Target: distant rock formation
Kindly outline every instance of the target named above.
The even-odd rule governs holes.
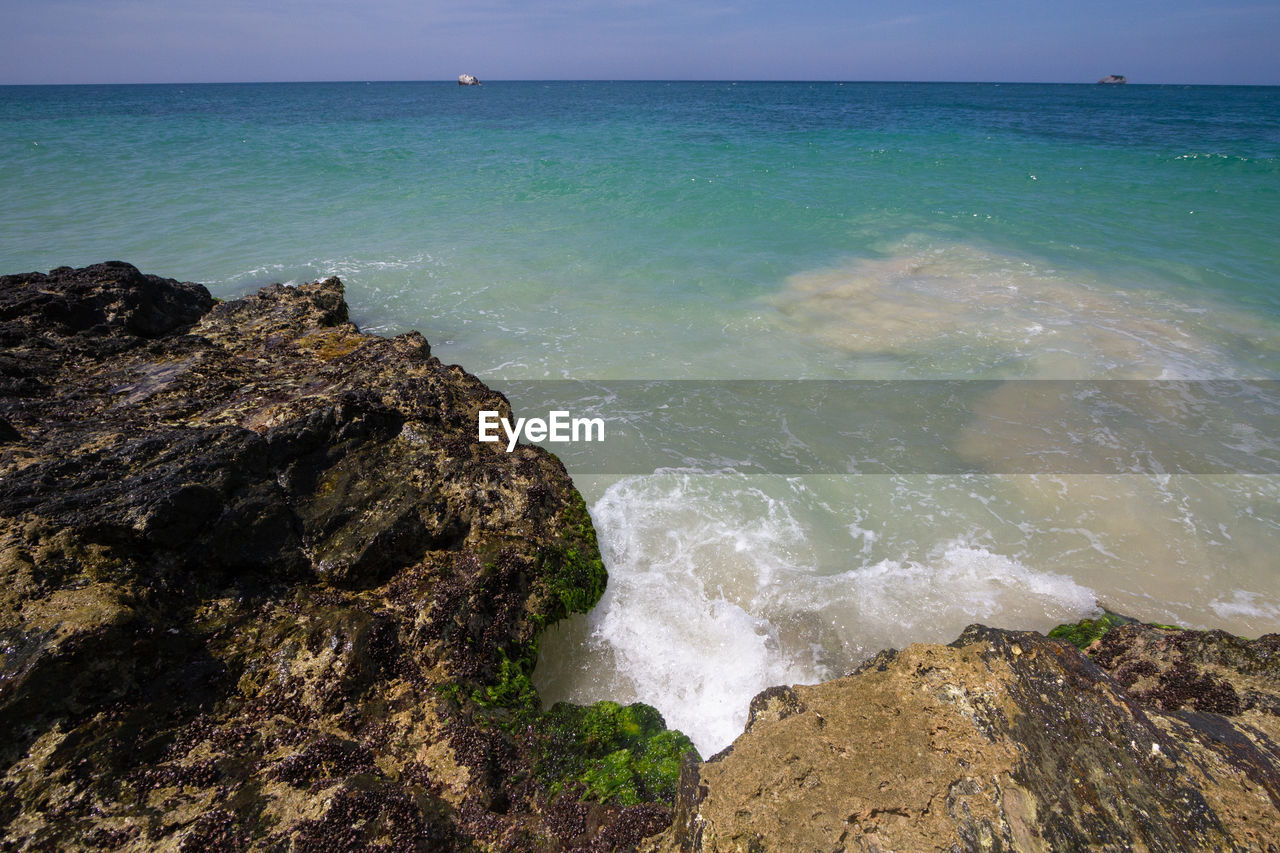
[[[746,731],[728,748],[702,765],[686,760],[679,786],[674,824],[648,847],[665,853],[758,850],[894,850],[1271,849],[1280,828],[1280,634],[1248,642],[1218,631],[1202,632],[1133,624],[1115,628],[1081,653],[1069,644],[1034,633],[971,626],[952,645],[918,645],[882,652],[847,677],[817,685],[769,688],[752,701]],[[1098,634],[1095,630],[1073,632],[1083,644]]]
[[[1126,77],[1122,75],[1116,75],[1112,74],[1098,80],[1098,84],[1123,84],[1127,83]]]
[[[461,74],[458,78],[458,85],[463,86],[470,86],[481,85],[480,81],[474,76],[467,74]],[[1122,78],[1120,82],[1124,82]]]

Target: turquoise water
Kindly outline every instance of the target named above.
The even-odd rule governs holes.
[[[476,87],[423,83],[56,87],[0,87],[0,270],[11,273],[120,258],[151,272],[206,283],[217,296],[235,296],[270,282],[342,275],[355,320],[374,332],[422,329],[443,361],[460,363],[494,385],[532,379],[1280,378],[1280,88],[972,84],[494,83]],[[713,752],[740,730],[748,697],[768,684],[837,675],[883,645],[950,639],[970,620],[1037,628],[1088,612],[1097,601],[1142,617],[1256,633],[1280,630],[1280,581],[1273,556],[1280,528],[1280,485],[1274,477],[1214,474],[791,476],[688,470],[577,478],[596,519],[613,580],[604,603],[547,638],[538,677],[547,697],[648,699]],[[993,397],[969,450],[1022,441],[1003,426],[1010,402]]]

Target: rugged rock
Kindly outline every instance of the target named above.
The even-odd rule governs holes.
[[[480,81],[472,75],[466,74],[460,74],[458,80],[458,84],[464,86],[471,86],[480,85]]]
[[[558,460],[535,447],[504,448],[475,441],[478,409],[510,413],[508,401],[456,366],[443,366],[417,332],[386,339],[361,333],[350,321],[337,278],[293,288],[274,285],[242,300],[217,304],[203,287],[142,275],[127,263],[0,277],[0,839],[3,850],[292,850],[615,849],[665,827],[685,740],[647,706],[560,707],[544,714],[530,680],[539,630],[570,612],[587,610],[603,591],[605,576],[585,507]]]
[[[852,851],[1145,849],[1170,851],[1238,849],[1275,850],[1280,824],[1280,634],[1249,642],[1224,634],[1129,624],[1107,630],[1089,646],[1090,658],[1066,642],[1035,634],[971,626],[950,646],[920,645],[882,653],[848,677],[814,686],[770,689],[753,701],[750,725],[732,747],[704,764],[685,762],[672,827],[649,845],[665,851],[846,850]]]

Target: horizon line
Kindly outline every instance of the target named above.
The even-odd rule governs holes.
[[[1123,84],[1106,84],[1099,81],[979,80],[927,80],[799,78],[489,78],[490,83],[725,83],[739,84],[774,83],[846,85],[853,84],[997,85],[1137,86],[1278,87],[1280,83],[1127,82]],[[103,81],[46,83],[36,82],[0,82],[0,87],[118,86],[285,85],[334,84],[366,85],[392,83],[398,84],[413,83],[456,84],[456,78],[423,78],[419,79],[325,79],[303,80],[216,80],[194,81]]]

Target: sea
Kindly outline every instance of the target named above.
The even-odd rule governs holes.
[[[1280,87],[811,82],[496,82],[464,88],[450,82],[0,87],[0,273],[118,260],[234,298],[267,284],[341,276],[355,323],[381,335],[420,329],[443,362],[460,364],[509,396],[517,414],[544,417],[552,409],[602,418],[606,441],[546,445],[561,455],[590,507],[611,579],[600,605],[547,631],[534,678],[545,701],[648,701],[709,756],[741,732],[752,695],[771,685],[837,678],[883,648],[952,640],[970,622],[1038,631],[1108,609],[1146,620],[1260,636],[1280,628]]]

